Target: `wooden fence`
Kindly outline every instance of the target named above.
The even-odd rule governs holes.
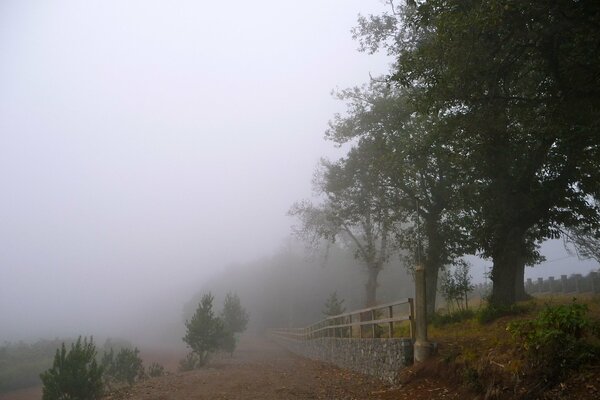
[[[271,330],[271,334],[295,340],[303,341],[320,338],[393,338],[395,334],[395,325],[408,321],[410,336],[414,340],[414,305],[412,297],[393,302],[329,317],[304,328],[288,328]]]

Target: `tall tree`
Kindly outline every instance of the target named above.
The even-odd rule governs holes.
[[[373,80],[369,85],[340,92],[337,96],[348,104],[346,115],[335,115],[326,136],[339,143],[354,141],[357,149],[371,154],[370,158],[362,161],[372,163],[371,168],[377,169],[383,177],[381,182],[392,197],[392,206],[396,208],[394,230],[399,247],[404,251],[405,259],[410,267],[422,262],[426,270],[428,314],[432,314],[435,310],[439,271],[445,265],[452,264],[469,250],[462,227],[467,216],[461,207],[461,193],[468,189],[461,179],[448,127],[438,117],[418,115],[408,100],[407,90]]]
[[[540,241],[560,236],[561,228],[600,223],[600,211],[592,199],[599,198],[600,120],[600,3],[590,0],[543,0],[532,2],[516,0],[428,0],[413,2],[384,16],[362,19],[356,32],[367,49],[374,50],[383,45],[397,60],[391,80],[407,87],[416,87],[412,99],[421,114],[439,116],[452,125],[457,138],[455,152],[464,161],[461,171],[474,189],[471,202],[466,205],[473,215],[470,233],[481,254],[494,260],[491,276],[494,285],[490,301],[496,305],[513,304],[523,283],[523,266],[534,262],[538,256],[536,246]]]
[[[290,210],[290,215],[297,216],[301,222],[300,226],[294,228],[297,235],[306,241],[313,244],[323,239],[333,242],[341,240],[353,249],[356,257],[365,263],[368,278],[365,287],[365,306],[372,306],[376,304],[376,292],[378,284],[378,277],[394,248],[390,245],[392,230],[394,209],[392,205],[390,193],[382,183],[383,175],[366,159],[371,155],[355,148],[350,151],[347,157],[335,163],[323,161],[314,183],[315,189],[324,198],[321,204],[315,205],[309,201],[302,201],[294,204]]]

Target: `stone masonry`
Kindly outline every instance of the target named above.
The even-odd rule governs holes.
[[[413,344],[410,339],[392,338],[366,338],[362,339],[356,338],[319,338],[308,340],[296,340],[278,335],[272,335],[273,340],[294,353],[308,358],[334,364],[341,368],[348,369],[380,378],[393,383],[397,380],[399,371],[406,366],[412,364],[413,358]]]

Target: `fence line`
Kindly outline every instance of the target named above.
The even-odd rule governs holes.
[[[592,271],[586,276],[582,276],[581,274],[561,275],[559,280],[552,276],[546,279],[539,277],[535,280],[527,278],[525,282],[525,291],[530,294],[543,293],[569,294],[588,293],[600,293],[600,281],[598,272]],[[489,293],[492,287],[490,283],[475,284],[475,291],[485,295]]]
[[[414,340],[414,304],[412,298],[406,298],[394,302],[375,306],[333,316],[324,319],[318,322],[303,328],[288,328],[271,330],[271,334],[295,340],[304,341],[320,338],[372,338],[383,337],[394,338],[394,324],[409,320],[410,337]],[[387,327],[387,336],[382,336],[384,330],[382,325]],[[403,314],[399,312],[401,307],[407,308]]]

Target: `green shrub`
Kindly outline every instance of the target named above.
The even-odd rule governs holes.
[[[600,354],[598,347],[590,343],[587,339],[596,334],[594,326],[587,314],[588,309],[586,304],[573,303],[569,305],[548,306],[541,312],[536,319],[524,321],[517,321],[509,324],[507,328],[522,348],[533,372],[547,381],[563,376],[571,370],[592,362],[598,362]]]
[[[88,341],[86,337],[82,343],[81,336],[67,353],[65,343],[62,344],[61,349],[57,350],[52,367],[40,375],[43,385],[43,400],[57,400],[61,399],[82,400],[94,400],[100,398],[103,392],[103,371],[102,367],[97,365],[96,358],[96,349],[92,339]]]
[[[121,348],[115,357],[114,350],[111,348],[109,352],[105,352],[102,358],[101,364],[105,371],[106,382],[110,385],[115,383],[118,384],[127,384],[131,385],[138,379],[142,379],[144,376],[144,367],[137,348],[132,349],[126,348]]]

